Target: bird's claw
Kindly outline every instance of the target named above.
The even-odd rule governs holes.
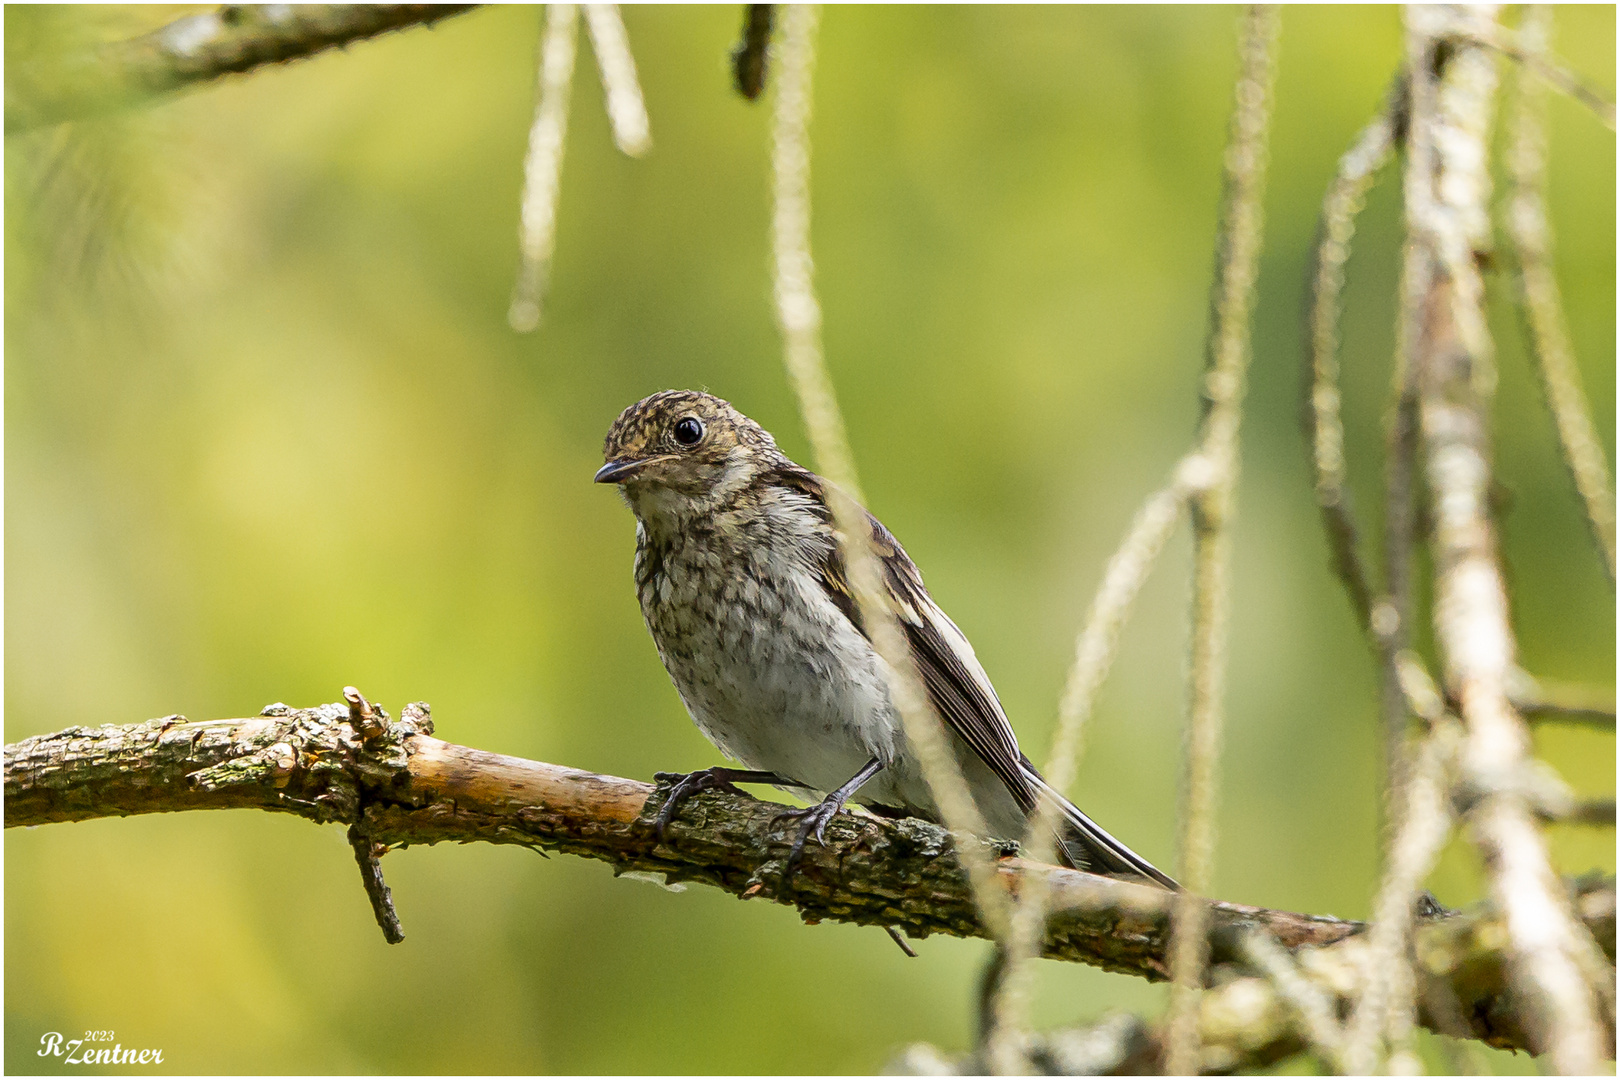
[[[828,799],[809,807],[788,809],[773,817],[773,824],[786,820],[802,820],[803,824],[784,864],[783,874],[784,878],[790,877],[801,857],[809,838],[813,835],[819,844],[826,846],[825,830],[842,808],[842,800]]]
[[[653,824],[655,836],[660,842],[664,841],[668,825],[672,822],[682,803],[691,797],[706,790],[724,790],[739,795],[744,794],[725,778],[722,769],[712,768],[684,774],[661,773],[655,774],[655,779],[662,780],[676,778],[668,796],[658,812]]]

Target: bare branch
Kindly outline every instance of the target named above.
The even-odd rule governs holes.
[[[1391,439],[1387,510],[1392,536],[1386,536],[1386,593],[1375,598],[1372,581],[1358,550],[1358,533],[1348,492],[1339,383],[1339,328],[1342,312],[1341,297],[1356,219],[1378,172],[1391,158],[1407,127],[1407,82],[1404,72],[1396,76],[1383,108],[1340,159],[1336,175],[1324,198],[1315,254],[1311,309],[1308,317],[1310,370],[1303,419],[1312,454],[1315,493],[1335,571],[1345,586],[1357,618],[1379,657],[1381,675],[1380,711],[1385,744],[1386,824],[1392,819],[1401,785],[1401,764],[1407,712],[1392,664],[1407,642],[1405,624],[1409,616],[1410,484],[1414,401],[1405,385],[1400,385]]]
[[[1415,487],[1418,438],[1418,394],[1415,374],[1407,359],[1407,343],[1416,333],[1406,312],[1418,310],[1411,300],[1421,281],[1416,247],[1409,238],[1404,246],[1400,290],[1403,306],[1397,329],[1397,345],[1391,404],[1385,433],[1384,552],[1384,594],[1374,602],[1368,624],[1380,658],[1379,715],[1384,738],[1385,782],[1383,809],[1385,849],[1392,843],[1404,781],[1404,750],[1411,705],[1396,662],[1411,646],[1413,619],[1413,555],[1416,514]]]
[[[1495,376],[1476,255],[1489,243],[1489,135],[1497,72],[1488,51],[1464,41],[1494,32],[1495,6],[1460,8],[1418,5],[1407,9],[1409,77],[1412,81],[1411,139],[1405,188],[1408,231],[1416,262],[1405,314],[1415,331],[1405,342],[1420,391],[1420,418],[1434,518],[1430,542],[1435,581],[1434,621],[1449,697],[1456,701],[1468,734],[1461,756],[1462,773],[1477,797],[1466,818],[1487,866],[1493,897],[1503,912],[1509,934],[1511,975],[1520,993],[1533,1046],[1561,1073],[1588,1073],[1600,1070],[1612,1044],[1612,1028],[1601,1023],[1583,959],[1589,947],[1551,866],[1523,787],[1514,780],[1525,772],[1529,735],[1508,701],[1515,646],[1487,498],[1490,480],[1487,407]]]
[[[1184,462],[1169,485],[1152,495],[1137,514],[1124,541],[1110,561],[1076,646],[1076,652],[1060,703],[1058,726],[1044,775],[1055,790],[1066,795],[1077,771],[1082,731],[1115,654],[1118,637],[1136,597],[1181,515],[1192,488],[1191,470]],[[1006,969],[994,988],[991,1031],[1021,1037],[1033,988],[1029,961],[1036,955],[1048,899],[1041,879],[1034,879],[1015,908],[1004,960]],[[1050,861],[1055,847],[1056,803],[1044,800],[1026,830],[1022,849],[1037,862]]]
[[[554,249],[561,166],[566,142],[568,108],[577,47],[577,6],[572,4],[548,4],[541,46],[537,103],[524,164],[524,180],[520,220],[520,269],[508,314],[509,325],[517,332],[531,332],[538,327]]]
[[[132,106],[178,90],[270,64],[284,63],[405,27],[431,24],[479,6],[471,4],[269,4],[223,6],[214,11],[186,16],[151,33],[65,57],[45,57],[7,64],[5,126],[7,134]]]
[[[1335,569],[1346,588],[1360,625],[1368,628],[1372,606],[1372,585],[1357,550],[1357,531],[1347,491],[1339,380],[1339,325],[1342,313],[1341,298],[1356,218],[1379,170],[1392,158],[1399,128],[1404,127],[1405,79],[1398,76],[1382,110],[1370,121],[1339,161],[1337,173],[1324,198],[1316,247],[1309,326],[1311,369],[1303,418],[1312,453],[1316,495]]]
[[[586,22],[603,85],[606,111],[613,131],[616,146],[629,157],[640,157],[651,148],[649,121],[633,57],[617,4],[584,4]]]
[[[1537,41],[1528,40],[1532,37],[1523,30],[1518,34],[1500,24],[1481,29],[1477,35],[1459,35],[1463,39],[1493,49],[1522,64],[1547,84],[1589,108],[1610,131],[1616,129],[1616,109],[1614,103],[1558,61],[1548,50],[1549,42],[1546,35]],[[1529,18],[1524,29],[1529,30]]]
[[[1516,672],[1509,688],[1509,696],[1514,707],[1529,721],[1535,723],[1568,723],[1612,731],[1616,728],[1616,708],[1615,695],[1612,689],[1534,679],[1521,672]]]
[[[1305,1050],[1322,1053],[1322,1043],[1332,1044],[1334,1012],[1346,1009],[1369,958],[1369,943],[1363,934],[1326,947],[1293,950],[1293,957],[1279,947],[1260,955],[1247,954],[1248,964],[1229,963],[1217,969],[1197,1011],[1201,1050],[1196,1070],[1202,1074],[1256,1073]],[[1521,1048],[1524,1036],[1506,988],[1505,961],[1500,946],[1506,935],[1500,915],[1488,902],[1464,912],[1424,918],[1412,934],[1424,1004],[1418,1018],[1428,1028],[1458,1039],[1479,1040],[1501,1049]],[[1165,1075],[1165,1030],[1129,1014],[1113,1013],[1094,1023],[1026,1036],[1030,1065],[1048,1075]],[[909,1047],[889,1069],[915,1075],[981,1075],[988,1069],[981,1053],[952,1058],[925,1043]],[[1612,944],[1614,893],[1612,880],[1581,884],[1578,896],[1583,919],[1594,935]],[[1315,1015],[1304,1023],[1315,1031],[1320,1043],[1314,1047],[1301,1032],[1301,1007]],[[1412,1068],[1421,1063],[1410,1057],[1390,1064]]]
[[[1207,956],[1202,897],[1209,888],[1213,863],[1217,767],[1222,721],[1231,521],[1238,471],[1238,432],[1250,346],[1250,318],[1261,237],[1262,207],[1278,14],[1276,8],[1257,4],[1249,9],[1243,23],[1239,80],[1225,159],[1224,200],[1204,383],[1206,408],[1200,452],[1209,471],[1208,482],[1193,497],[1194,543],[1193,628],[1180,876],[1184,891],[1176,896],[1176,940],[1166,1062],[1170,1072],[1189,1071],[1198,1060],[1197,997]]]
[[[1546,176],[1546,146],[1543,131],[1544,98],[1539,89],[1522,78],[1518,80],[1517,107],[1511,116],[1509,149],[1507,159],[1511,188],[1506,208],[1506,230],[1516,254],[1518,295],[1529,338],[1530,349],[1558,435],[1561,453],[1582,500],[1590,528],[1602,554],[1612,585],[1616,571],[1616,511],[1613,485],[1573,355],[1552,260],[1552,237],[1545,198]],[[1519,41],[1527,58],[1544,56],[1551,29],[1551,9],[1542,5],[1528,5]]]
[[[746,4],[744,8],[744,23],[741,35],[731,54],[735,87],[740,94],[750,101],[757,100],[764,90],[768,73],[769,47],[774,21],[775,4]]]

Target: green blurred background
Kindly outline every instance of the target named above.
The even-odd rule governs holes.
[[[731,92],[725,59],[741,14],[724,6],[626,8],[656,146],[641,162],[613,150],[587,44],[576,72],[552,292],[540,332],[520,337],[505,327],[540,15],[532,6],[485,10],[202,90],[133,114],[6,139],[6,740],[74,725],[251,715],[268,702],[325,703],[351,682],[388,707],[425,698],[445,739],[632,778],[719,762],[686,717],[641,623],[631,582],[632,517],[613,492],[590,484],[604,430],[623,406],[661,387],[701,387],[730,399],[808,461],[772,318],[768,266],[768,109]],[[1191,438],[1235,49],[1234,9],[836,7],[823,14],[814,121],[814,239],[827,349],[870,502],[923,567],[933,593],[973,640],[1033,758],[1043,758],[1075,632],[1113,544]],[[984,943],[930,938],[909,961],[876,928],[801,924],[789,908],[613,879],[606,865],[485,845],[408,849],[384,863],[409,938],[389,948],[372,921],[341,831],[252,811],[65,824],[5,834],[5,1068],[40,1072],[40,1034],[110,1028],[180,1072],[871,1072],[915,1039],[964,1049]],[[1378,775],[1373,672],[1319,535],[1297,423],[1305,276],[1318,204],[1337,157],[1380,100],[1402,47],[1394,8],[1313,8],[1284,13],[1240,508],[1216,892],[1246,903],[1363,917],[1375,882]],[[1512,501],[1503,527],[1524,664],[1538,675],[1613,685],[1614,599],[1564,473],[1498,269],[1499,461]],[[1147,589],[1090,733],[1077,802],[1144,854],[1172,871],[1189,552],[1180,536]],[[1551,103],[1553,218],[1573,340],[1611,462],[1614,448],[1614,136],[1562,98]],[[1352,474],[1364,509],[1378,498],[1380,417],[1390,366],[1400,200],[1389,175],[1372,197],[1351,271],[1344,360]],[[189,8],[6,8],[7,59],[146,30]],[[1037,1020],[1048,1027],[1120,1007],[1157,1012],[1163,988],[1055,962],[1042,966]],[[1537,747],[1584,794],[1614,791],[1614,736],[1566,729],[1538,732]],[[1614,85],[1614,8],[1560,10],[1558,47],[1579,72]],[[1613,832],[1556,828],[1550,836],[1562,870],[1614,869]],[[1479,895],[1476,860],[1455,843],[1430,884],[1448,905]],[[1492,1068],[1528,1070],[1530,1059],[1491,1054]]]

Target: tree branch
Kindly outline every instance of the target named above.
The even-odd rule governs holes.
[[[1509,691],[1513,706],[1531,723],[1561,723],[1585,726],[1601,730],[1614,731],[1616,726],[1616,705],[1614,692],[1610,689],[1542,680],[1534,680],[1517,672]]]
[[[1359,553],[1358,529],[1349,503],[1339,382],[1340,323],[1346,270],[1357,218],[1380,169],[1392,158],[1406,121],[1406,86],[1404,76],[1398,76],[1382,107],[1339,160],[1337,172],[1324,197],[1314,252],[1308,329],[1307,372],[1302,420],[1313,464],[1315,491],[1334,570],[1345,586],[1360,627],[1369,628],[1375,589]]]
[[[143,36],[106,44],[70,55],[41,58],[7,65],[5,124],[6,134],[99,114],[231,74],[246,72],[266,64],[283,63],[412,25],[429,25],[480,6],[473,4],[278,4],[270,5],[223,5],[217,11],[187,16]]]
[[[1457,703],[1467,734],[1459,769],[1474,800],[1465,817],[1486,865],[1493,897],[1507,916],[1512,972],[1534,1048],[1560,1073],[1585,1074],[1599,1070],[1613,1048],[1613,1011],[1597,1007],[1605,983],[1612,1002],[1612,969],[1592,979],[1591,947],[1553,870],[1522,778],[1530,758],[1528,731],[1509,701],[1515,649],[1506,585],[1488,503],[1491,463],[1488,416],[1495,371],[1477,255],[1489,247],[1489,146],[1496,82],[1494,59],[1481,48],[1456,42],[1495,31],[1495,5],[1444,8],[1415,5],[1406,11],[1413,114],[1405,189],[1407,228],[1418,266],[1406,313],[1416,330],[1405,342],[1419,388],[1420,427],[1433,512],[1429,541],[1434,571],[1434,626],[1448,693]]]
[[[369,739],[355,726],[348,703],[301,710],[275,704],[258,717],[192,722],[176,715],[136,725],[72,728],[5,746],[4,803],[6,828],[180,810],[255,808],[358,827],[359,835],[384,849],[449,841],[481,841],[560,851],[609,862],[617,872],[708,884],[745,899],[759,897],[794,906],[807,923],[829,920],[898,927],[908,936],[987,937],[945,830],[917,819],[894,821],[855,811],[836,817],[826,846],[808,845],[790,886],[781,881],[781,864],[793,836],[773,825],[780,806],[727,791],[706,792],[690,801],[659,843],[650,824],[669,788],[464,747],[432,738],[426,706],[412,703],[395,724],[382,713]],[[1008,856],[996,860],[996,883],[1014,897],[1033,873],[1043,875],[1051,894],[1044,955],[1158,981],[1168,975],[1168,892]],[[1507,991],[1499,945],[1482,922],[1496,917],[1485,913],[1429,923],[1416,938],[1427,973],[1451,989],[1477,1037],[1504,1046],[1525,1046]],[[1327,987],[1354,986],[1354,979],[1321,971],[1355,972],[1365,945],[1358,922],[1211,901],[1208,905],[1212,958],[1240,966],[1245,935],[1262,929],[1299,955],[1303,971]],[[1614,946],[1613,882],[1588,885],[1581,898],[1582,918],[1612,957]]]
[[[1526,1045],[1517,1002],[1506,990],[1505,925],[1496,907],[1485,903],[1467,911],[1423,917],[1414,935],[1415,973],[1423,992],[1419,1019],[1428,1028],[1453,1037],[1479,1039],[1497,1048],[1520,1049]],[[1255,974],[1253,965],[1219,964],[1196,1014],[1200,1047],[1196,1070],[1202,1074],[1254,1073],[1309,1049],[1296,1016],[1298,993],[1279,986],[1274,972]],[[1094,1022],[1031,1035],[1026,1050],[1032,1066],[1047,1075],[1154,1075],[1166,1073],[1166,1027],[1127,1013],[1111,1013]],[[1299,978],[1327,996],[1329,1006],[1344,1012],[1371,956],[1372,944],[1366,934],[1357,934],[1331,947],[1295,950]],[[983,1075],[987,1070],[981,1053],[952,1057],[925,1043],[904,1050],[889,1070],[917,1075]],[[1615,896],[1613,879],[1592,878],[1577,883],[1575,890],[1582,920],[1613,957]]]
[[[1519,306],[1528,331],[1529,349],[1557,432],[1560,450],[1579,494],[1612,583],[1616,575],[1616,511],[1614,490],[1601,442],[1592,419],[1566,323],[1559,286],[1553,270],[1552,235],[1546,198],[1547,174],[1544,95],[1526,79],[1520,78],[1512,119],[1507,160],[1510,183],[1505,222],[1515,257]],[[1519,38],[1528,58],[1544,57],[1552,26],[1551,8],[1539,5],[1527,5]],[[1609,122],[1613,127],[1613,109],[1610,105]]]
[[[1207,961],[1201,897],[1207,894],[1213,871],[1219,754],[1224,720],[1225,658],[1230,601],[1231,528],[1240,466],[1239,433],[1247,371],[1251,357],[1250,325],[1261,242],[1271,103],[1280,15],[1276,6],[1256,4],[1247,9],[1241,27],[1241,64],[1225,156],[1223,204],[1203,382],[1204,410],[1199,447],[1211,475],[1191,497],[1194,551],[1191,606],[1192,624],[1188,679],[1189,700],[1183,750],[1183,789],[1177,865],[1183,888],[1176,901],[1175,977],[1169,1004],[1167,1071],[1186,1072],[1198,1059],[1198,993]]]

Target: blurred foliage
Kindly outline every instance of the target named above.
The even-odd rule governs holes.
[[[623,406],[660,387],[704,387],[731,399],[802,457],[805,445],[780,362],[767,277],[767,112],[731,92],[726,64],[738,8],[626,8],[652,120],[655,152],[634,162],[613,151],[592,63],[581,60],[563,176],[558,251],[546,323],[531,337],[505,328],[539,17],[532,7],[495,8],[199,91],[137,113],[9,138],[6,157],[6,737],[181,712],[200,719],[334,700],[347,682],[390,707],[428,699],[444,738],[634,778],[717,763],[662,672],[633,600],[630,513],[591,478],[605,428]],[[1111,546],[1191,437],[1235,46],[1231,9],[844,7],[824,17],[814,127],[815,238],[828,349],[872,507],[906,543],[942,604],[971,636],[1033,758],[1042,759],[1074,635]],[[867,1072],[913,1039],[964,1047],[982,944],[929,939],[909,961],[877,929],[800,925],[788,909],[613,880],[604,865],[483,846],[396,852],[385,864],[409,938],[388,948],[373,924],[340,830],[245,812],[95,822],[6,834],[6,1069],[39,1072],[39,1035],[107,1028],[181,1072]],[[1240,513],[1216,892],[1245,903],[1364,916],[1374,888],[1378,783],[1373,671],[1320,539],[1297,422],[1305,277],[1318,203],[1339,154],[1379,102],[1401,52],[1395,9],[1310,7],[1285,12]],[[1514,500],[1503,524],[1524,664],[1537,675],[1610,684],[1615,669],[1614,597],[1587,536],[1509,306],[1498,302],[1500,466]],[[1188,556],[1183,537],[1150,583],[1089,736],[1078,802],[1167,869],[1173,863]],[[1614,447],[1614,138],[1571,102],[1552,105],[1552,211],[1573,339],[1611,461]],[[1376,504],[1398,254],[1399,187],[1387,176],[1371,200],[1350,272],[1344,363],[1352,476],[1363,509]],[[151,29],[178,8],[6,8],[7,55]],[[1044,964],[1037,1020],[1051,1026],[1119,1006],[1156,1012],[1162,990],[1085,968]],[[1582,793],[1613,792],[1614,736],[1551,728],[1536,745]],[[1561,10],[1558,46],[1577,71],[1614,85],[1614,10]],[[1615,867],[1612,831],[1554,829],[1555,856],[1566,872]],[[1452,906],[1478,896],[1474,855],[1458,841],[1430,884]]]

